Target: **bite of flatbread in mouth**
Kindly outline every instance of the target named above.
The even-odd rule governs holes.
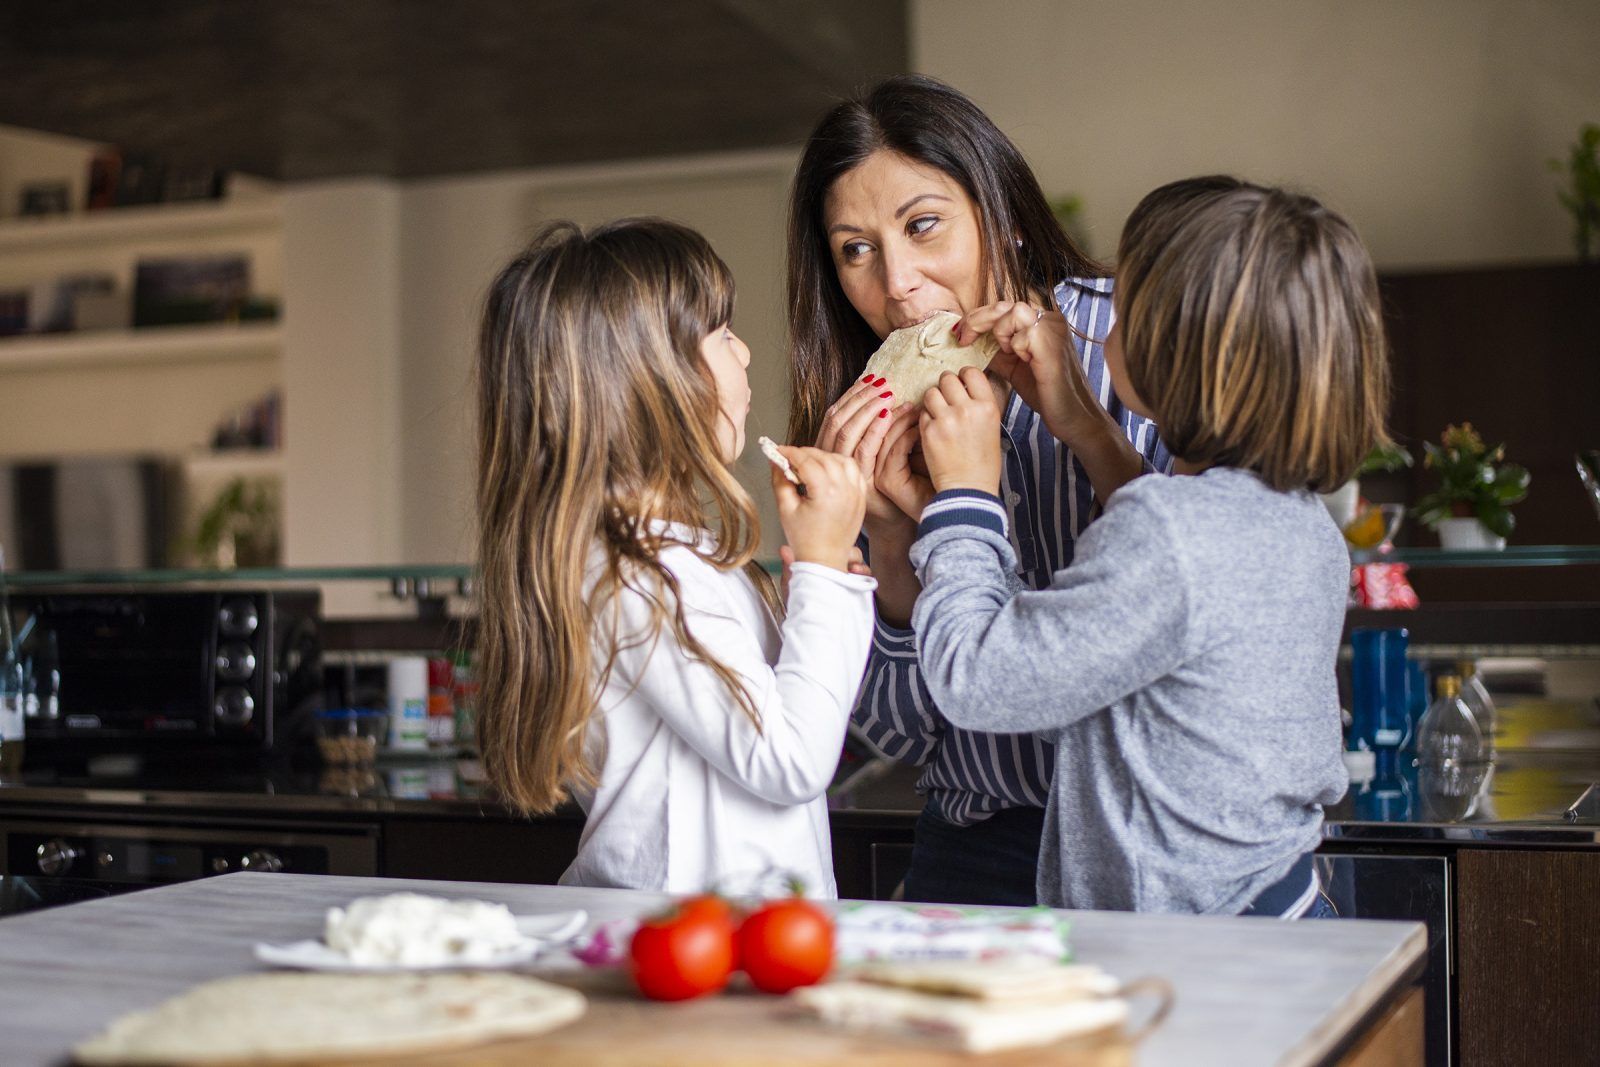
[[[920,405],[928,389],[935,387],[944,371],[957,372],[969,365],[984,369],[999,350],[998,343],[988,334],[979,335],[970,345],[959,345],[952,330],[962,317],[950,311],[938,311],[918,323],[893,331],[869,359],[862,373],[875,378],[882,376],[899,401],[910,401]]]
[[[806,495],[806,490],[797,473],[787,457],[783,455],[778,446],[773,440],[765,436],[760,436],[757,442],[766,458],[783,473],[786,479],[796,486],[798,493],[802,496]]]

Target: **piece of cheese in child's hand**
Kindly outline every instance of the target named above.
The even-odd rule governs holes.
[[[778,446],[773,440],[765,436],[760,436],[757,442],[766,458],[783,473],[787,480],[798,487],[801,495],[804,495],[804,486],[787,457],[783,455]]]

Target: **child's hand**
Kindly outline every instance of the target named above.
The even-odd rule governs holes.
[[[1087,416],[1097,417],[1097,413],[1086,410],[1085,403],[1094,404],[1066,319],[1055,307],[1042,309],[1025,303],[1003,301],[971,312],[962,321],[956,340],[967,343],[981,333],[990,332],[1001,348],[987,369],[1010,384],[1033,410],[1039,413],[1053,436],[1064,442],[1074,441]]]
[[[941,375],[938,385],[926,392],[920,426],[923,454],[934,490],[971,489],[993,494],[998,492],[1000,473],[1000,413],[984,371],[968,366],[957,376],[948,372]]]
[[[771,475],[778,513],[792,553],[792,562],[814,562],[849,573],[856,540],[862,527],[868,490],[867,481],[854,458],[812,448],[779,446],[807,490],[803,497],[775,465]]]
[[[920,439],[919,420],[922,413],[911,406],[894,414],[887,438],[879,451],[874,477],[874,484],[878,492],[893,502],[898,509],[919,522],[923,510],[935,494],[932,482],[914,467],[912,461],[913,452]]]

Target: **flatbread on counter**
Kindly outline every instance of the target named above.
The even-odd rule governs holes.
[[[362,974],[257,973],[206,982],[149,1009],[119,1017],[103,1033],[74,1047],[75,1062],[90,1067],[127,1067],[162,1064],[178,1067],[213,1067],[341,1057],[387,1057],[541,1034],[581,1017],[587,1004],[581,993],[527,976],[503,972]]]
[[[984,369],[999,350],[998,343],[988,334],[980,335],[971,345],[959,346],[951,330],[961,320],[959,315],[942,310],[920,323],[893,331],[868,361],[863,372],[887,379],[887,387],[894,390],[896,402],[910,401],[920,405],[927,391],[938,383],[939,377],[946,371],[958,372],[969,365]]]
[[[936,994],[857,981],[837,980],[821,985],[805,987],[790,994],[799,1006],[825,1023],[847,1029],[889,1037],[918,1037],[952,1045],[974,1054],[1049,1044],[1073,1036],[1118,1027],[1129,1018],[1128,1002],[1117,998],[1083,998],[1054,1002],[1047,1000],[1008,1002]]]
[[[871,961],[852,969],[849,977],[862,982],[987,1001],[1068,1000],[1116,995],[1121,983],[1097,966],[1084,964],[1063,964],[1031,957],[987,960],[961,960]]]

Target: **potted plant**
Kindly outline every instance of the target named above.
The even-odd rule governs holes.
[[[1359,479],[1370,474],[1395,471],[1412,465],[1413,459],[1408,450],[1394,442],[1386,439],[1377,442],[1363,459],[1349,481],[1330,493],[1322,494],[1322,500],[1341,530],[1346,530],[1363,513]]]
[[[1516,523],[1509,507],[1526,497],[1531,475],[1522,466],[1504,462],[1504,444],[1488,448],[1470,422],[1446,427],[1439,444],[1425,443],[1425,468],[1439,472],[1440,486],[1417,501],[1418,519],[1438,531],[1444,548],[1502,548]]]
[[[199,519],[192,541],[192,547],[202,566],[219,569],[275,566],[278,561],[278,530],[280,503],[276,485],[268,480],[240,478],[233,479],[220,490]]]
[[[1592,245],[1600,230],[1600,125],[1590,123],[1581,127],[1578,140],[1571,145],[1568,160],[1549,160],[1550,169],[1564,175],[1569,187],[1559,191],[1558,198],[1574,219],[1574,241],[1580,260],[1587,262],[1592,258]]]

